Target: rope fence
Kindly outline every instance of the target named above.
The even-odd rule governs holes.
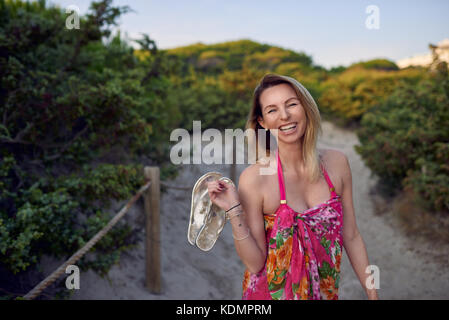
[[[159,167],[144,167],[144,173],[147,181],[127,203],[108,223],[105,227],[104,227],[80,249],[74,254],[64,263],[52,273],[43,280],[24,296],[23,299],[31,300],[40,295],[42,291],[58,279],[66,270],[67,266],[72,265],[76,262],[94,246],[129,210],[134,203],[144,194],[145,206],[147,241],[146,243],[152,245],[147,250],[153,247],[155,242],[159,242],[159,225],[158,221],[159,211],[159,200],[160,194],[159,171]],[[156,293],[160,292],[160,286],[157,286],[158,282],[160,284],[160,279],[155,281],[148,278],[149,272],[154,272],[155,269],[160,271],[160,266],[148,266],[149,262],[155,264],[160,263],[159,252],[153,248],[152,257],[147,257],[147,286],[152,291]],[[158,223],[148,230],[148,226],[153,222]],[[153,274],[160,277],[160,273]],[[149,188],[151,192],[146,192]]]
[[[22,299],[31,300],[42,294],[42,291],[56,281],[65,271],[68,266],[74,264],[90,250],[102,237],[108,233],[111,229],[129,210],[134,203],[143,195],[144,197],[145,225],[146,239],[145,243],[146,259],[146,287],[153,293],[160,294],[161,286],[160,274],[161,272],[160,263],[160,224],[159,220],[160,210],[160,186],[173,189],[182,190],[191,190],[191,187],[175,186],[160,181],[160,172],[158,167],[144,167],[144,174],[146,182],[138,191],[116,215],[93,237],[81,248],[52,273],[43,280],[24,296]]]

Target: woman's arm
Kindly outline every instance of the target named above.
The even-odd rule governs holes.
[[[260,177],[255,166],[250,166],[243,171],[239,179],[238,193],[232,185],[221,184],[224,188],[220,189],[218,181],[209,183],[209,193],[212,201],[225,210],[227,210],[240,202],[241,205],[229,211],[230,216],[234,216],[230,221],[234,238],[234,242],[236,250],[240,258],[247,268],[252,273],[257,273],[264,267],[266,258],[266,247],[264,221],[262,214],[262,196],[260,192]]]
[[[343,188],[342,192],[343,218],[343,244],[353,268],[359,280],[369,299],[378,299],[376,288],[368,289],[366,285],[367,280],[370,275],[365,272],[369,264],[368,257],[364,241],[357,227],[353,204],[352,191],[352,176],[350,166],[347,157],[342,153],[338,152],[339,156],[337,157],[339,164],[338,168],[342,175]]]

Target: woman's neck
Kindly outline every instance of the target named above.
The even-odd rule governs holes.
[[[295,172],[300,175],[303,171],[305,165],[304,163],[302,145],[302,141],[298,142],[300,143],[294,144],[284,144],[280,143],[278,147],[278,151],[280,156],[283,172]]]

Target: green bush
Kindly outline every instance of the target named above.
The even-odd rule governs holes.
[[[447,162],[449,158],[449,132],[446,127],[449,122],[449,80],[447,76],[442,78],[437,76],[421,80],[417,86],[405,85],[398,88],[382,103],[373,108],[362,117],[361,128],[358,132],[361,145],[356,147],[356,151],[361,154],[367,165],[393,189],[399,190],[403,187],[412,190],[415,194],[427,207],[438,210],[449,211],[448,199],[449,173]]]
[[[387,71],[398,71],[399,69],[397,65],[393,62],[389,60],[383,59],[375,59],[367,61],[356,63],[351,65],[349,68],[356,67],[360,66],[361,67],[365,69],[384,70]]]
[[[426,75],[422,69],[416,69],[393,71],[389,71],[373,68],[365,68],[361,62],[329,78],[321,84],[323,94],[320,94],[318,101],[320,106],[327,112],[339,118],[344,123],[359,122],[362,116],[374,106],[382,102],[383,99],[387,97],[399,86],[403,84],[415,84]]]
[[[426,156],[418,158],[415,163],[415,169],[410,169],[407,176],[403,181],[404,188],[412,190],[416,196],[420,199],[422,204],[429,209],[434,209],[449,212],[449,167],[448,163],[449,155],[449,142],[434,143],[433,153]]]
[[[82,246],[113,217],[102,209],[110,205],[110,199],[122,200],[129,199],[144,182],[142,175],[143,169],[141,165],[117,166],[104,164],[94,169],[84,165],[83,171],[56,178],[41,178],[30,187],[26,189],[21,189],[20,193],[8,194],[17,209],[10,217],[4,210],[0,211],[0,262],[6,266],[14,273],[24,270],[31,265],[37,262],[40,256],[45,253],[61,257],[68,257]],[[106,259],[132,244],[132,231],[127,225],[112,229],[94,248],[103,254],[100,258]],[[7,162],[3,162],[0,168],[2,173],[8,172]],[[104,273],[111,265],[106,265],[101,269],[95,270]],[[82,267],[83,263],[77,263]]]

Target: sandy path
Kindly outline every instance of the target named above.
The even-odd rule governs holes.
[[[123,254],[119,264],[112,267],[107,278],[103,279],[91,271],[81,274],[80,289],[73,294],[71,299],[241,299],[241,284],[244,268],[235,251],[231,234],[231,228],[228,223],[212,251],[205,253],[189,244],[186,237],[190,207],[190,192],[170,189],[162,196],[161,219],[162,264],[162,295],[151,295],[144,286],[144,270],[145,262],[143,242],[139,243],[138,247]],[[354,205],[358,226],[366,245],[370,262],[380,268],[380,286],[379,295],[381,299],[449,299],[448,248],[432,248],[428,244],[405,237],[394,227],[394,223],[388,214],[380,216],[375,214],[372,190],[376,182],[353,148],[359,141],[354,133],[337,128],[327,121],[323,125],[324,134],[318,146],[341,150],[348,156],[353,176]],[[365,295],[345,253],[342,260],[340,299],[365,299]],[[181,186],[192,186],[198,177],[208,171],[219,171],[228,177],[229,167],[222,165],[186,165],[177,179],[169,184]],[[141,202],[125,217],[129,222],[143,226],[143,219],[141,215]],[[58,266],[59,261],[44,259],[44,274],[48,274]],[[444,257],[441,263],[434,262],[431,253],[436,250],[436,254]],[[237,170],[239,175],[246,165],[240,165]],[[118,204],[113,210],[118,211],[122,204]],[[139,236],[143,240],[144,234],[142,229]]]

